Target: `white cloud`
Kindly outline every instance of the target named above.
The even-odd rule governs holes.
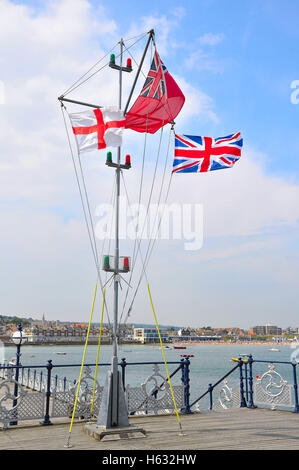
[[[95,272],[57,97],[61,93],[117,42],[119,26],[107,14],[103,6],[93,11],[88,0],[67,0],[48,2],[44,10],[37,14],[30,7],[2,0],[0,4],[0,40],[1,44],[2,80],[5,86],[5,104],[0,106],[1,150],[0,173],[0,194],[3,204],[1,214],[2,229],[0,239],[3,250],[2,270],[5,276],[1,284],[2,311],[18,313],[22,310],[29,314],[45,313],[50,318],[87,319],[86,306],[95,277]],[[235,248],[229,242],[221,253],[216,248],[199,254],[211,261],[237,259],[241,255],[260,253],[268,241],[249,238],[296,225],[298,218],[298,185],[284,177],[269,175],[264,166],[265,156],[247,146],[240,161],[233,170],[203,175],[175,175],[169,201],[180,202],[203,202],[205,214],[205,235],[214,239],[225,236],[239,236],[242,241]],[[210,96],[195,88],[184,75],[176,78],[186,97],[186,102],[177,120],[177,130],[183,131],[195,119],[202,123],[219,124],[216,104]],[[98,203],[110,200],[113,175],[104,165],[104,155],[95,153],[82,158],[93,210]],[[158,29],[159,52],[167,57],[171,37],[175,34],[175,27],[183,16],[184,9],[174,11],[172,15],[150,16],[138,19],[128,26],[127,36],[131,37],[154,27]],[[100,73],[73,94],[74,99],[84,99],[101,104],[115,104],[118,77],[107,69],[104,82]],[[131,133],[126,135],[124,152],[131,148],[133,169],[126,177],[132,203],[137,201],[144,136]],[[169,253],[172,245],[168,244],[164,252],[165,245],[159,245],[165,262],[164,268],[154,265],[170,281],[158,293],[165,303],[172,293],[172,285],[181,282],[175,267],[184,253],[177,248]],[[149,194],[159,135],[148,137],[144,187]],[[168,322],[179,313],[177,305],[187,309],[186,319],[193,316],[193,296],[187,304],[175,296]],[[220,42],[222,35],[205,35],[201,37],[201,44],[213,46]],[[161,179],[168,135],[165,129],[163,149],[158,175]],[[191,286],[197,274],[192,268],[186,277]],[[14,292],[16,275],[19,287],[18,296]],[[133,55],[140,57],[141,47]],[[124,83],[127,92],[129,76]],[[169,273],[169,264],[175,268]]]
[[[181,20],[185,17],[186,11],[184,7],[176,7],[178,8],[171,9],[167,15],[156,15],[152,14],[138,18],[138,21],[134,20],[130,26],[128,34],[129,37],[144,33],[153,29],[155,30],[155,39],[158,45],[159,54],[165,55],[175,48],[179,47],[180,43],[176,42],[176,36],[175,31]]]
[[[199,48],[196,43],[196,49],[191,51],[185,60],[185,66],[190,70],[204,71],[208,71],[217,74],[222,73],[224,69],[224,64],[219,58],[215,58],[215,54],[213,47],[221,43],[224,39],[224,34],[220,33],[216,34],[210,33],[206,33],[198,38]]]
[[[199,43],[203,45],[215,46],[216,45],[220,43],[224,40],[224,34],[222,33],[215,34],[211,33],[207,33],[199,37]]]
[[[209,122],[217,123],[219,122],[218,117],[215,111],[215,104],[212,98],[199,89],[194,87],[189,83],[182,77],[174,76],[178,84],[183,91],[186,99],[182,110],[176,120],[177,125],[180,126],[186,125],[186,123],[192,119],[199,119],[203,122]]]
[[[176,7],[172,10],[172,14],[176,17],[180,19],[184,18],[186,15],[186,9],[183,7]]]
[[[232,170],[216,171],[204,174],[185,174],[174,175],[172,198],[178,201],[181,197],[184,201],[197,202],[203,202],[205,215],[205,228],[207,237],[238,236],[249,236],[255,234],[267,233],[272,230],[289,226],[295,226],[299,219],[299,208],[297,202],[299,198],[299,185],[282,177],[269,175],[265,169],[266,156],[246,145],[246,136],[243,136],[245,140],[245,145],[241,158]]]
[[[203,71],[207,71],[211,72],[215,74],[222,73],[224,69],[223,65],[219,59],[215,59],[212,54],[201,49],[197,49],[196,51],[191,52],[185,61],[185,66],[190,70]]]

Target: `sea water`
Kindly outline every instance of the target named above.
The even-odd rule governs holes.
[[[219,380],[237,364],[231,358],[245,357],[244,355],[252,354],[254,360],[291,362],[291,355],[294,351],[293,347],[286,345],[274,346],[280,351],[271,351],[271,345],[241,344],[195,344],[186,346],[186,349],[174,349],[171,345],[164,349],[167,362],[180,362],[183,354],[194,355],[190,359],[190,401],[195,400],[207,390],[210,383],[213,384]],[[21,350],[21,362],[23,366],[45,366],[50,358],[54,367],[52,371],[52,376],[72,380],[78,380],[84,349],[84,345],[24,345]],[[166,378],[167,376],[163,360],[162,350],[159,345],[120,345],[118,349],[119,363],[123,357],[127,363],[162,362],[159,366],[161,375]],[[128,364],[126,368],[126,384],[137,386],[146,382],[153,372],[153,364],[132,365]],[[283,364],[277,364],[274,369],[289,383],[293,384],[293,369],[291,365]],[[99,363],[111,363],[112,346],[108,345],[101,345]],[[97,355],[97,345],[89,345],[86,351],[85,364],[95,364]],[[269,364],[254,363],[253,368],[253,377],[260,376],[269,369]],[[239,370],[237,369],[227,380],[230,387],[236,386],[239,382]],[[98,367],[98,381],[102,386],[109,366]],[[10,346],[5,348],[5,360],[15,357],[16,347]],[[172,380],[172,383],[177,385],[181,383],[181,374],[180,370]],[[169,372],[172,373],[178,365],[169,363]],[[161,379],[157,382],[161,384]]]

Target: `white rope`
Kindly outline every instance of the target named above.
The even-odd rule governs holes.
[[[118,43],[117,43],[100,59],[86,72],[78,79],[64,92],[62,96],[65,96],[74,90],[76,88],[74,88],[80,81],[81,80],[98,65],[110,54],[111,54],[113,50],[117,47]],[[104,69],[104,67],[109,64],[105,64],[103,67]],[[99,72],[101,70],[100,68]]]
[[[147,32],[146,32],[136,36],[128,38],[124,38],[123,41],[129,41],[135,39],[141,38],[141,40],[143,36],[144,37],[151,32],[149,31]]]
[[[133,255],[132,267],[132,271],[133,271],[136,261],[138,253],[142,239],[142,238],[146,224],[146,219],[148,215],[150,203],[152,198],[153,190],[155,183],[157,170],[159,159],[163,134],[163,126],[161,129],[159,143],[158,149],[155,166],[149,197],[147,205],[146,213],[145,218],[142,229],[141,234],[137,242],[138,244],[137,253],[136,251],[135,256]]]
[[[104,58],[112,52],[118,44],[118,43],[106,54],[92,67],[91,67],[89,71],[84,74],[67,90],[66,91],[62,96],[66,96],[68,94],[72,92],[92,78],[94,76],[104,69],[105,67],[109,66],[110,61],[105,63],[104,65],[97,70],[96,70],[88,76],[88,77],[81,81],[80,80],[86,76],[89,72],[90,71],[95,68],[95,66],[99,64]],[[131,48],[135,45],[149,33],[145,33],[143,36],[138,39],[132,44],[128,46],[127,50]],[[116,59],[120,57],[121,53],[120,53],[115,56]]]
[[[158,224],[155,236],[153,238],[152,236],[155,225],[155,222],[153,225],[153,229],[151,233],[146,253],[145,258],[142,262],[142,269],[137,286],[134,292],[133,298],[129,307],[124,323],[126,323],[129,317],[141,283],[143,276],[147,278],[146,269],[149,263],[153,250],[154,246],[156,242],[160,227],[163,217],[165,209],[169,194],[172,178],[172,174],[171,174],[167,189],[166,194],[163,210]],[[171,127],[170,131],[166,156],[163,174],[160,191],[156,214],[154,221],[156,221],[156,218],[159,212],[160,202],[163,188],[167,165],[169,153],[170,143],[170,138],[172,129]]]
[[[147,142],[147,129],[144,135],[144,140],[142,160],[142,164],[140,182],[139,186],[138,207],[140,207],[141,201],[143,184],[144,170],[145,158],[146,154]],[[135,231],[135,237],[133,251],[132,260],[136,259],[135,258],[136,246],[137,240],[137,236],[139,225],[139,211],[138,209],[137,217],[137,221]],[[123,315],[128,295],[129,289],[129,285],[126,292],[126,293],[121,315],[120,317],[120,321]],[[149,111],[149,95],[148,97],[147,107],[146,126],[146,130],[148,125]],[[134,269],[134,263],[131,268],[129,282],[128,284],[130,285]],[[153,54],[153,50],[152,43],[151,41],[151,48],[150,61],[152,61]]]
[[[130,286],[131,288],[131,283],[133,267],[131,267],[130,278],[128,284],[127,282],[128,285],[125,296],[125,298],[121,314],[119,322],[119,326],[120,325],[124,312],[129,292]],[[130,208],[131,216],[132,216],[130,200],[129,199],[128,193],[125,181],[123,174],[123,172],[121,172],[121,174],[125,191],[128,207]],[[145,270],[145,268],[143,259],[142,254],[140,250],[140,245],[139,243],[137,253],[137,255],[139,250],[139,254],[144,267],[144,272]]]
[[[110,205],[113,204],[112,209],[112,213],[114,213],[114,211],[116,199],[115,194],[116,196],[116,175],[115,173],[114,183],[110,201]],[[112,234],[113,223],[113,219],[111,218],[110,230],[109,233],[107,254],[109,255],[110,253],[111,242]],[[104,240],[102,246],[101,257],[101,259],[104,253],[104,249],[105,243],[107,239],[107,235]],[[108,272],[105,272],[105,279],[104,286],[106,286],[107,282]]]
[[[127,53],[128,51],[128,53],[133,60],[137,67],[139,68],[139,66],[138,62],[137,62],[132,54],[128,48],[126,47],[124,42],[123,41],[124,48]],[[140,71],[146,80],[147,76],[143,71],[142,68]]]
[[[83,182],[83,186],[86,199],[86,203],[88,208],[88,213],[87,213],[79,176],[69,135],[64,113],[64,109],[67,112],[65,105],[61,104],[61,108],[63,119],[68,141],[76,179],[78,187],[83,211],[89,239],[96,268],[99,282],[101,287],[102,295],[104,290],[98,261],[98,256],[96,243],[94,230],[89,203],[84,176],[81,163],[79,163],[81,176]],[[105,307],[108,321],[109,325],[111,324],[107,306],[105,301]],[[88,214],[90,215],[90,219],[88,222]]]

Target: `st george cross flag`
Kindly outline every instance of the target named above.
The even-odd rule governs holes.
[[[150,69],[140,94],[132,106],[126,114],[126,128],[139,132],[145,132],[153,134],[162,127],[175,119],[182,107],[185,101],[185,97],[175,81],[169,73],[167,69],[161,60],[156,49],[155,50]]]
[[[187,135],[175,135],[175,153],[173,165],[173,173],[192,173],[205,172],[227,168],[231,168],[241,156],[241,151],[243,144],[243,140],[240,132],[224,137],[215,138]]]
[[[73,113],[69,115],[72,124],[72,128],[75,135],[79,152],[91,151],[97,149],[102,149],[110,146],[115,147],[121,146],[122,142],[122,135],[125,123],[122,111],[115,107],[104,107],[77,113]]]

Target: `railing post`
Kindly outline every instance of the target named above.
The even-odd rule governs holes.
[[[213,408],[213,388],[214,388],[212,384],[210,382],[208,389],[209,395],[210,405],[209,409],[212,410]]]
[[[42,385],[43,371],[41,371],[40,374],[40,387],[39,391],[42,392]]]
[[[245,370],[245,391],[246,403],[248,400],[248,362],[244,362]]]
[[[46,401],[46,408],[45,412],[44,421],[40,423],[43,425],[51,425],[52,423],[50,420],[49,412],[50,406],[51,386],[51,372],[53,367],[52,362],[52,360],[48,360],[47,369],[47,382]]]
[[[243,369],[243,363],[242,358],[238,358],[239,362],[240,378],[240,393],[241,399],[240,404],[240,408],[247,407],[246,401],[244,395],[244,386]]]
[[[181,372],[181,381],[184,386],[184,394],[185,392],[185,365],[184,367],[185,360],[183,358],[180,360],[181,364],[180,362]],[[181,410],[181,412],[184,412],[184,406]]]
[[[33,379],[33,388],[32,386],[33,390],[35,390],[36,378],[36,369],[34,370]]]
[[[121,360],[120,367],[121,365],[122,379],[123,390],[125,391],[126,387],[125,386],[125,374],[127,362],[126,364],[126,358],[122,358]]]
[[[254,363],[251,353],[248,357],[249,371],[249,392],[248,390],[249,396],[249,400],[247,406],[249,408],[253,408],[251,409],[258,408],[254,405],[253,396],[253,378],[252,367],[253,361]]]
[[[181,362],[181,366],[180,364],[181,370],[181,380],[184,385],[184,376],[185,372],[184,367],[184,360],[182,357]]]
[[[17,345],[16,362],[15,380],[14,387],[14,394],[13,405],[12,403],[13,408],[17,406],[18,387],[19,383],[19,374],[20,356],[21,356],[20,349],[20,344]],[[16,416],[15,414],[16,419],[15,420],[10,422],[10,425],[16,425],[18,424],[17,415],[17,407],[16,410]]]
[[[298,389],[297,378],[296,369],[297,363],[292,363],[293,371],[293,380],[294,386],[293,384],[294,390],[294,395],[295,407],[293,411],[295,413],[299,413],[298,393]]]
[[[184,373],[183,373],[184,393],[184,406],[183,410],[182,410],[184,414],[191,414],[192,412],[190,406],[190,361],[188,357],[183,361],[183,367]]]

